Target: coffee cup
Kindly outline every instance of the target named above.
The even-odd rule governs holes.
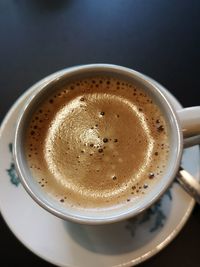
[[[33,93],[21,111],[16,127],[14,145],[14,157],[17,171],[25,189],[36,202],[48,211],[65,220],[88,224],[101,224],[115,222],[136,216],[148,208],[160,198],[173,182],[179,169],[184,146],[191,146],[199,143],[200,125],[200,107],[193,107],[175,111],[167,98],[155,83],[150,80],[143,74],[121,66],[105,64],[93,64],[69,68],[54,78],[42,85]]]

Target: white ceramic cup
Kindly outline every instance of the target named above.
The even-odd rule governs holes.
[[[163,195],[175,178],[180,166],[181,159],[184,145],[189,146],[199,143],[200,125],[200,107],[193,107],[175,111],[165,96],[156,84],[152,82],[144,75],[131,69],[115,65],[101,64],[92,64],[68,68],[61,74],[47,82],[34,92],[23,108],[20,115],[15,132],[14,151],[14,157],[17,170],[23,186],[33,199],[41,206],[50,212],[59,217],[66,220],[71,220],[79,223],[92,224],[101,224],[115,222],[135,216],[149,207]],[[169,158],[166,169],[161,179],[159,179],[148,193],[144,194],[141,201],[134,203],[128,202],[122,206],[118,207],[114,206],[108,210],[102,209],[82,209],[68,205],[64,205],[45,192],[37,183],[30,170],[25,156],[24,137],[28,121],[32,114],[37,108],[41,100],[47,97],[63,83],[72,79],[79,79],[83,77],[87,77],[93,75],[109,75],[132,82],[137,85],[149,94],[155,103],[159,106],[163,113],[169,129]]]

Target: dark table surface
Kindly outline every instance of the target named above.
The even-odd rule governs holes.
[[[0,90],[1,94],[0,105],[0,117],[1,121],[12,104],[29,86],[49,74],[66,67],[79,64],[94,63],[111,63],[126,66],[142,72],[152,77],[169,89],[185,107],[200,104],[199,92],[200,88],[200,21],[199,17],[200,11],[200,0],[176,0],[80,0],[0,0]],[[196,206],[189,220],[179,235],[168,247],[151,259],[140,266],[179,266],[183,267],[190,266],[200,266],[199,242],[200,232],[200,207]],[[14,236],[6,225],[2,217],[0,217],[0,231],[1,263],[5,260],[6,264],[1,266],[23,265],[36,266],[53,266],[40,259],[25,248]]]

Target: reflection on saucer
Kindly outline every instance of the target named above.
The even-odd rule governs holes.
[[[172,207],[166,203],[172,200],[171,187],[162,198],[156,203],[146,211],[134,218],[117,223],[108,224],[104,225],[82,225],[75,223],[67,222],[63,222],[66,229],[71,237],[83,247],[96,253],[113,255],[114,254],[121,254],[130,252],[139,249],[143,244],[145,235],[145,242],[147,243],[155,236],[157,231],[164,226],[168,216],[165,215],[166,210],[163,208],[163,204]],[[138,240],[142,240],[142,242],[138,242]]]

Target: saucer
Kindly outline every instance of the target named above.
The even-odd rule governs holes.
[[[143,262],[157,253],[173,240],[188,220],[194,206],[194,201],[175,181],[173,184],[159,201],[144,213],[135,218],[117,223],[101,226],[94,226],[80,225],[62,220],[47,212],[34,202],[21,185],[16,173],[12,155],[12,144],[14,136],[15,126],[20,110],[33,91],[50,80],[64,73],[65,69],[47,77],[33,86],[19,98],[10,110],[2,123],[0,133],[0,154],[3,155],[0,162],[0,209],[3,217],[10,229],[15,235],[27,248],[40,257],[49,262],[58,266],[69,267],[81,266],[85,267],[120,266],[131,266]],[[200,164],[199,147],[195,146],[184,150],[182,162],[182,166],[198,179],[200,171]],[[165,89],[160,85],[156,83],[166,95],[176,109],[180,109],[181,107],[177,100]]]

